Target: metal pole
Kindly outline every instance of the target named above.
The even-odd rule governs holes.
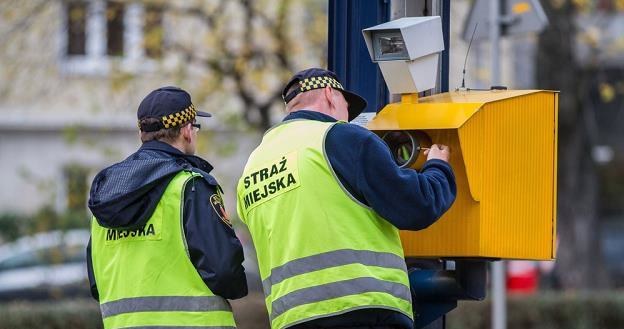
[[[395,20],[404,17],[408,17],[407,8],[407,4],[408,0],[391,0],[390,5],[390,20]],[[400,102],[401,98],[401,94],[389,94],[389,103],[393,103]]]
[[[500,60],[499,51],[500,29],[500,0],[491,0],[489,8],[489,26],[490,28],[489,35],[491,47],[491,81],[492,85],[500,85]]]
[[[491,266],[492,276],[492,329],[506,329],[506,302],[505,279],[505,265],[502,260],[493,262]],[[500,85],[500,58],[499,51],[500,29],[500,0],[491,0],[489,8],[489,25],[490,29],[489,33],[491,49],[491,85]]]
[[[390,20],[393,20],[408,16],[407,15],[407,0],[392,0],[390,3]]]
[[[491,268],[492,274],[492,329],[506,329],[506,302],[505,279],[505,266],[504,261],[500,261],[492,262]]]
[[[442,24],[444,43],[444,51],[439,56],[439,60],[438,71],[439,73],[435,89],[433,93],[436,94],[450,91],[449,90],[449,65],[450,43],[450,0],[431,0],[431,16],[440,16],[442,20]]]

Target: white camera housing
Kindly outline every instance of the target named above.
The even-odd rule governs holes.
[[[435,87],[437,76],[439,55],[444,49],[441,20],[440,16],[428,16],[426,17],[405,17],[362,30],[367,47],[372,60],[378,63],[390,92],[396,94],[418,93]]]

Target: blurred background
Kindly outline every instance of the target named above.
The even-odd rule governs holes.
[[[0,328],[101,328],[98,305],[88,297],[84,248],[87,242],[90,215],[86,206],[91,181],[99,170],[126,157],[140,146],[136,124],[136,110],[141,99],[150,91],[164,85],[176,85],[189,91],[197,108],[214,114],[202,123],[197,152],[215,166],[213,173],[223,186],[228,211],[245,246],[250,297],[233,303],[239,328],[268,328],[251,239],[235,216],[235,185],[248,155],[259,142],[264,130],[283,118],[282,86],[294,72],[313,66],[327,67],[328,35],[328,2],[323,0],[174,0],[170,1],[134,0],[122,1],[0,0],[0,183]],[[508,326],[514,328],[623,328],[624,320],[624,228],[624,0],[542,0],[549,23],[542,32],[504,37],[501,43],[501,82],[511,89],[559,89],[558,250],[556,262],[507,262]],[[474,1],[454,0],[451,5],[450,66],[450,90],[460,86],[468,45],[464,25]],[[473,41],[466,67],[466,85],[471,88],[490,88],[490,45],[487,38]],[[465,302],[448,316],[448,328],[489,328],[489,302]]]

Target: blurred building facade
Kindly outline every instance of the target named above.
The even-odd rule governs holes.
[[[270,9],[264,0],[248,7],[236,1],[123,1],[90,0],[86,1],[5,1],[0,4],[0,76],[0,158],[0,171],[5,188],[0,189],[0,213],[32,214],[42,207],[50,207],[60,212],[76,209],[86,210],[87,193],[92,177],[102,168],[124,158],[140,146],[136,124],[136,107],[149,91],[164,85],[177,85],[189,91],[197,107],[213,113],[214,117],[203,122],[197,152],[215,165],[215,176],[223,182],[229,201],[228,208],[234,211],[234,185],[248,154],[259,139],[259,130],[251,129],[241,115],[247,102],[241,100],[237,73],[247,71],[255,80],[241,82],[252,86],[244,97],[260,99],[280,88],[284,73],[279,71],[270,72],[274,64],[265,63],[267,73],[253,68],[246,62],[228,72],[232,55],[250,51],[263,52],[266,56],[282,47],[270,22],[274,19],[300,20],[319,25],[312,15],[327,16],[323,5],[313,6],[314,12],[306,12],[306,2],[287,5],[287,1],[274,2],[277,8]],[[304,39],[288,54],[291,65],[298,68],[321,65],[323,49],[302,53],[301,49],[327,33],[322,30]],[[303,25],[281,36],[286,39],[303,32]],[[233,22],[243,22],[247,15],[253,15],[253,25]],[[253,35],[253,45],[245,44],[248,33]],[[272,102],[269,111],[280,113]]]

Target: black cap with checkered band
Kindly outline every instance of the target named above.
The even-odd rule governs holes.
[[[349,119],[347,120],[351,121],[361,113],[367,105],[366,100],[357,94],[349,91],[345,90],[334,72],[328,70],[317,68],[310,68],[296,73],[286,85],[282,93],[282,97],[285,103],[287,104],[298,95],[304,92],[329,86],[341,92],[344,96],[348,104]],[[298,88],[292,88],[297,84]]]
[[[189,94],[182,89],[171,86],[155,89],[144,98],[140,104],[137,112],[138,124],[140,130],[146,132],[157,131],[161,129],[172,128],[188,122],[192,122],[196,116],[203,117],[210,117],[211,114],[200,111],[196,111]],[[145,118],[153,118],[159,121],[150,123],[142,122]]]

